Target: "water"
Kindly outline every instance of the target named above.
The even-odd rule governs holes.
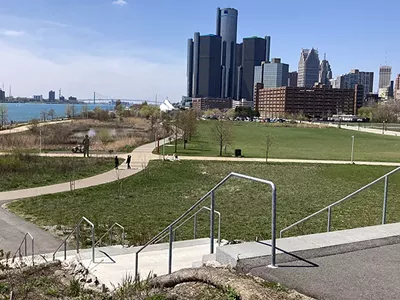
[[[66,117],[66,108],[69,104],[56,104],[34,103],[4,103],[8,109],[8,121],[22,122],[29,121],[33,119],[40,119],[40,115],[44,110],[48,111],[51,109],[55,110],[56,118],[62,118]],[[113,110],[114,105],[108,104],[88,104],[87,106],[89,110],[93,110],[96,106],[106,110]],[[76,113],[79,114],[81,111],[84,104],[75,104]]]

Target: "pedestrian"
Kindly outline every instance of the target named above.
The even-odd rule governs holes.
[[[127,169],[131,169],[130,162],[131,164],[131,155],[128,155],[126,163],[127,165]]]
[[[119,161],[118,156],[115,156],[115,169],[118,170],[119,165]]]
[[[84,137],[82,144],[83,144],[84,157],[89,157],[89,149],[90,141],[88,135],[85,135],[85,139]]]

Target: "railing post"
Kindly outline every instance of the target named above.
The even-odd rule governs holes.
[[[221,216],[219,213],[218,226],[218,246],[220,246],[221,242],[221,236],[220,238],[221,228]]]
[[[80,241],[80,226],[79,224],[76,230],[76,241],[77,249],[77,253],[79,253],[80,243],[79,245]]]
[[[271,237],[272,243],[271,252],[272,250],[271,257],[271,266],[269,267],[275,268],[276,266],[276,188],[277,187],[273,186],[272,193],[272,199],[271,228]]]
[[[329,206],[327,211],[328,211],[327,227],[327,232],[330,232],[331,228],[331,207]]]
[[[25,235],[24,240],[24,256],[27,256],[27,235]]]
[[[110,242],[110,246],[112,246],[113,232],[112,233],[113,229],[112,227],[109,234]]]
[[[214,252],[214,224],[215,218],[214,214],[215,208],[215,198],[214,191],[212,191],[211,194],[211,201],[210,220],[210,254],[213,254]]]
[[[138,269],[139,259],[139,253],[136,252],[135,255],[135,281],[139,281],[139,273]]]
[[[92,260],[94,264],[95,261],[95,236],[94,229],[93,225],[91,229],[92,239]]]
[[[196,239],[197,233],[197,214],[195,214],[194,217],[194,239]]]
[[[34,260],[34,238],[31,239],[32,245],[31,244],[32,252],[32,265],[34,266],[35,265]]]
[[[173,235],[173,227],[171,224],[169,227],[169,255],[168,270],[168,274],[171,274],[172,272],[172,253]]]
[[[388,187],[388,176],[385,176],[384,191],[383,211],[382,214],[382,224],[386,224],[386,219],[387,205]]]
[[[66,260],[66,253],[67,249],[66,251],[67,246],[66,245],[66,241],[64,241],[64,260]]]

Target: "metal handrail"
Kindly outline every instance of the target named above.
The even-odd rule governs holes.
[[[280,231],[280,238],[282,238],[284,232],[296,226],[325,211],[328,213],[327,220],[327,232],[330,232],[331,228],[331,212],[333,207],[349,199],[354,196],[384,179],[385,180],[384,189],[383,211],[382,214],[382,224],[386,223],[387,198],[388,190],[388,177],[391,175],[400,171],[400,166],[375,180],[359,189],[343,198],[329,205],[310,215],[292,224],[285,228]]]
[[[195,213],[187,218],[173,230],[174,235],[174,239],[175,241],[176,232],[179,228],[185,224],[192,218],[194,218],[194,239],[196,239],[197,231],[197,215],[204,210],[212,211],[209,207],[204,206],[201,208]],[[221,214],[220,212],[215,210],[214,213],[218,215],[218,236],[217,238],[218,244],[220,247],[221,241],[221,233],[220,235],[221,229]],[[161,237],[153,243],[155,244],[162,240],[168,236],[168,232]]]
[[[114,223],[98,240],[95,244],[95,248],[98,244],[100,244],[103,238],[108,234],[110,234],[110,245],[112,244],[113,232],[113,228],[116,226],[122,229],[121,239],[121,243],[122,247],[124,245],[125,235],[125,228],[121,225],[118,223]]]
[[[76,231],[76,233],[77,253],[79,253],[79,249],[80,231],[80,226],[83,221],[84,221],[90,225],[91,227],[92,250],[92,261],[95,262],[95,236],[94,229],[95,227],[93,223],[85,217],[82,217],[79,221],[75,226],[71,233],[65,238],[61,244],[55,251],[53,254],[53,261],[55,260],[55,256],[59,249],[64,245],[64,260],[66,260],[66,255],[67,241],[72,235],[75,231]]]
[[[32,235],[28,232],[27,232],[22,240],[20,245],[13,256],[12,260],[13,262],[18,252],[20,258],[22,256],[21,253],[21,248],[24,244],[24,256],[27,256],[27,237],[29,236],[31,240],[32,262],[33,267],[34,265],[34,239]]]
[[[270,181],[233,172],[232,172],[216,185],[176,220],[155,236],[143,246],[134,254],[136,255],[135,262],[135,279],[139,281],[139,271],[138,267],[139,263],[139,253],[143,251],[147,247],[152,244],[168,231],[169,235],[169,252],[168,273],[172,274],[172,254],[173,232],[173,227],[188,215],[210,196],[211,196],[210,226],[210,254],[214,254],[214,223],[215,201],[214,192],[228,180],[229,178],[234,177],[245,179],[269,185],[272,189],[272,206],[271,229],[272,251],[271,256],[271,263],[270,267],[276,267],[276,187],[274,183]]]

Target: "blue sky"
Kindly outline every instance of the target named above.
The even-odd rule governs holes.
[[[325,52],[336,76],[355,68],[374,72],[377,81],[379,66],[386,63],[393,67],[392,78],[400,71],[400,42],[398,32],[398,12],[400,8],[400,0],[365,1],[353,0],[318,1],[314,0],[300,1],[296,0],[278,1],[254,0],[250,1],[236,0],[225,1],[143,0],[0,0],[0,84],[12,85],[13,96],[30,96],[34,94],[47,94],[49,90],[62,88],[64,96],[75,95],[84,98],[92,97],[93,91],[111,97],[137,99],[154,99],[157,93],[159,98],[167,97],[175,103],[186,91],[186,50],[187,40],[196,31],[206,34],[215,32],[216,7],[233,7],[239,10],[238,41],[244,37],[270,35],[272,39],[271,57],[281,57],[284,62],[289,63],[291,70],[296,70],[301,48],[317,47],[322,57]]]

